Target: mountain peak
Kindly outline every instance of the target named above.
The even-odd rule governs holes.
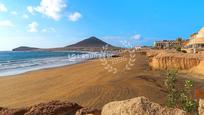
[[[66,47],[102,47],[106,45],[112,46],[111,45],[105,42],[94,36],[92,36],[75,44],[68,46]]]
[[[99,40],[97,37],[93,36],[92,36],[87,39],[98,39]]]

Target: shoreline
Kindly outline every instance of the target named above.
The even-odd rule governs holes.
[[[66,67],[75,65],[84,63],[90,61],[88,60],[84,60],[84,61],[72,63],[73,64],[68,64],[56,66],[44,68],[31,70],[30,71],[26,71],[24,72],[11,75],[7,75],[3,76],[0,75],[0,80],[1,78],[10,77],[21,76],[21,75],[33,72],[36,72],[46,70],[54,69]]]
[[[97,52],[79,52],[85,54],[76,54],[72,55],[66,54],[69,56],[53,57],[39,58],[26,60],[20,63],[21,60],[15,61],[18,62],[15,66],[15,63],[5,63],[5,66],[3,62],[3,66],[4,67],[0,68],[0,78],[3,77],[13,76],[29,72],[34,71],[45,69],[60,67],[65,66],[72,65],[80,63],[82,63],[85,61],[89,60],[98,59],[104,56],[102,55],[104,54]],[[34,64],[34,65],[31,64],[35,63]],[[74,52],[76,51],[71,51]],[[1,62],[0,64],[1,66]]]

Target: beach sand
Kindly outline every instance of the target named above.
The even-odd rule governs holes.
[[[139,96],[145,96],[149,98],[153,101],[163,104],[166,97],[166,91],[164,86],[165,72],[159,71],[151,71],[148,65],[148,60],[146,56],[137,54],[135,58],[136,60],[130,70],[124,70],[124,67],[127,63],[127,61],[123,61],[119,63],[110,64],[114,67],[119,71],[116,73],[108,72],[104,67],[99,59],[91,60],[78,64],[67,66],[55,68],[41,70],[35,71],[13,76],[5,77],[0,78],[0,107],[22,107],[36,104],[53,100],[68,100],[71,102],[76,102],[81,105],[87,107],[101,108],[105,104],[112,101],[117,100],[122,100],[131,98]],[[178,86],[182,85],[183,80],[180,76]],[[196,81],[197,88],[201,83]],[[108,62],[109,62],[114,59],[109,59]]]

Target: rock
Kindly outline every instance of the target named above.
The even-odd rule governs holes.
[[[199,108],[198,109],[199,115],[204,115],[204,100],[202,99],[200,99],[199,102]]]
[[[140,97],[136,98],[123,101],[118,101],[112,102],[107,104],[103,107],[101,115],[187,115],[185,114],[187,113],[182,110],[169,108],[160,106],[159,104],[150,102],[147,98],[143,97]]]
[[[0,115],[24,115],[26,113],[27,109],[26,108],[18,109],[12,109],[4,108],[0,108]]]
[[[75,115],[101,115],[101,111],[96,109],[90,108],[81,108],[83,109],[78,110]]]
[[[73,115],[77,112],[76,111],[82,108],[81,106],[75,103],[65,102],[55,101],[51,101],[53,102],[39,104],[31,107],[30,108],[25,114],[26,115]]]
[[[47,103],[43,103],[29,107],[25,108],[17,109],[0,108],[0,115],[185,115],[187,114],[183,110],[168,108],[160,106],[159,104],[150,102],[147,98],[143,97],[140,97],[136,98],[123,101],[118,101],[109,103],[104,106],[102,112],[99,110],[91,108],[84,108],[81,106],[75,103],[56,101],[52,101]],[[203,104],[203,100],[201,103],[200,101],[199,113],[200,111],[201,115],[203,114],[203,108],[204,108]]]
[[[100,115],[101,113],[101,111],[96,109],[90,108],[84,108],[81,106],[75,103],[66,102],[56,101],[50,101],[52,102],[44,103],[43,103],[29,107],[25,108],[17,109],[12,109],[4,108],[0,107],[0,115]]]
[[[75,114],[78,110],[82,108],[81,106],[75,103],[66,102],[54,101],[50,101],[52,102],[44,103],[43,103],[29,107],[21,109],[12,109],[4,108],[0,108],[0,115],[75,115]]]

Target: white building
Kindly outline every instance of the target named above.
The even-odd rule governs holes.
[[[190,36],[189,41],[184,48],[187,49],[189,50],[187,51],[195,52],[193,53],[200,51],[204,51],[204,26],[199,32],[194,34]]]

